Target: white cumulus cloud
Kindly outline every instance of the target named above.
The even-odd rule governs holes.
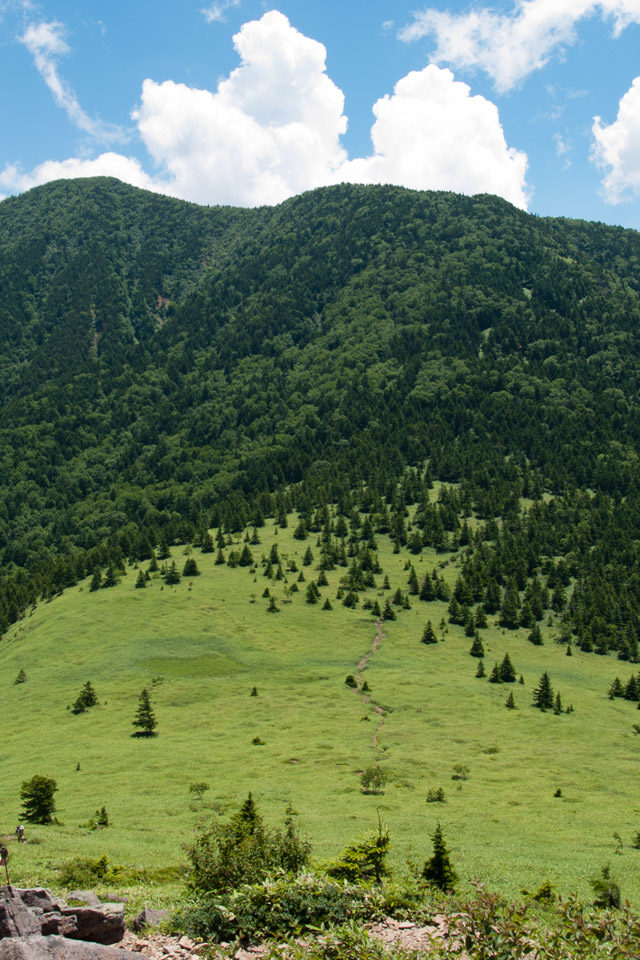
[[[112,176],[138,187],[165,193],[173,193],[170,185],[147,175],[138,161],[113,152],[106,152],[93,159],[70,158],[63,161],[45,161],[27,173],[17,164],[7,165],[0,173],[0,188],[12,193],[18,193],[53,180],[101,176]]]
[[[121,129],[91,117],[83,110],[73,89],[61,78],[58,68],[58,59],[71,51],[65,39],[64,25],[56,21],[31,23],[19,40],[33,56],[35,65],[52,94],[57,105],[65,110],[71,122],[81,130],[96,139],[105,142],[125,139]]]
[[[595,117],[592,130],[594,137],[592,156],[599,167],[608,169],[602,181],[603,193],[606,200],[613,204],[640,197],[640,77],[637,77],[630,88],[620,100],[617,119],[609,125],[604,125],[600,117]]]
[[[521,208],[527,206],[526,176],[527,155],[507,146],[496,105],[481,96],[472,96],[468,85],[455,80],[450,70],[431,65],[419,72],[412,72],[397,83],[393,96],[385,96],[374,105],[376,121],[371,132],[375,152],[372,157],[350,161],[343,169],[346,179],[372,183],[388,182],[415,188],[451,190],[471,194],[481,192],[499,194]]]
[[[299,33],[279,11],[268,12],[259,20],[245,23],[233,39],[241,64],[211,92],[171,81],[144,80],[140,102],[132,114],[142,141],[155,164],[155,174],[147,175],[138,161],[110,152],[91,160],[48,161],[29,173],[11,165],[0,176],[0,189],[19,190],[55,177],[111,174],[133,184],[198,202],[252,206],[276,203],[305,190],[342,181],[397,184],[420,189],[448,189],[465,193],[492,192],[526,208],[526,154],[507,146],[495,103],[472,93],[466,84],[456,81],[450,70],[431,65],[400,80],[394,91],[374,104],[373,155],[350,160],[340,140],[347,128],[343,94],[326,73],[326,50],[322,44]],[[54,30],[50,46],[65,40]]]
[[[449,63],[460,68],[481,69],[491,76],[498,91],[504,92],[516,86],[532,72],[544,66],[557,49],[574,43],[577,37],[576,25],[582,20],[597,15],[613,21],[613,32],[616,37],[631,23],[640,23],[640,0],[517,0],[510,14],[497,13],[485,6],[460,15],[429,8],[415,14],[413,22],[401,31],[400,37],[409,42],[429,35],[435,38],[436,48],[432,55],[432,61]]]

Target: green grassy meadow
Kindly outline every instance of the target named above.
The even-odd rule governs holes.
[[[259,561],[277,541],[283,562],[294,560],[308,582],[318,578],[316,536],[294,540],[295,516],[283,530],[268,520],[252,550],[258,569],[215,565],[215,555],[191,551],[202,574],[169,588],[156,573],[145,590],[134,588],[138,571],[130,566],[117,587],[90,592],[88,580],[34,609],[8,632],[0,645],[0,713],[3,765],[0,780],[0,833],[11,834],[20,818],[20,784],[37,773],[56,778],[58,826],[27,826],[28,845],[11,844],[12,880],[56,884],[55,867],[73,857],[107,855],[111,863],[154,868],[185,863],[183,848],[199,816],[228,815],[251,790],[268,822],[281,822],[288,801],[298,810],[300,830],[311,839],[316,860],[336,855],[347,842],[377,825],[378,810],[392,837],[392,865],[425,861],[436,822],[440,821],[458,873],[513,897],[548,878],[560,892],[590,896],[589,878],[608,862],[635,908],[640,907],[640,851],[630,846],[640,824],[638,713],[633,702],[607,699],[607,690],[616,674],[626,683],[635,665],[566,648],[552,641],[554,627],[543,625],[544,647],[527,643],[528,630],[502,631],[491,616],[483,637],[487,675],[507,651],[524,684],[495,685],[474,676],[478,665],[462,628],[447,624],[444,642],[426,646],[419,642],[428,618],[438,633],[448,605],[411,598],[412,607],[383,624],[384,637],[373,654],[377,620],[361,606],[347,610],[335,596],[344,567],[329,571],[319,604],[305,603],[306,583],[289,593],[299,573],[286,573],[283,581],[268,580]],[[378,556],[391,587],[359,594],[382,602],[399,587],[406,593],[410,558],[420,578],[438,568],[452,587],[457,575],[457,560],[425,549],[419,557],[394,552],[388,536],[377,536]],[[544,669],[574,712],[557,717],[532,708],[531,695]],[[157,737],[134,739],[132,721],[141,689],[148,688],[158,721]],[[376,761],[389,777],[381,795],[363,795],[358,773]],[[88,679],[94,685],[100,704],[77,717],[68,709]],[[371,694],[348,688],[344,679],[371,653],[362,673]],[[82,826],[105,804],[113,826],[99,832]],[[443,787],[447,803],[426,803],[427,791]],[[281,611],[270,615],[262,592],[268,586]],[[199,802],[188,787],[200,780],[211,786]],[[182,571],[186,547],[173,545],[171,558]],[[168,889],[146,889],[146,902],[161,901]],[[455,764],[469,767],[468,780],[452,780]],[[308,545],[316,555],[312,566],[301,566]],[[28,674],[26,683],[13,685],[20,668]],[[615,832],[622,838],[623,855],[616,855]],[[504,708],[512,690],[518,710]],[[334,609],[321,609],[328,596]]]

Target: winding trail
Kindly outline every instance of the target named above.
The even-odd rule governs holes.
[[[379,619],[376,624],[376,634],[373,641],[371,650],[364,655],[358,664],[355,676],[356,682],[356,687],[354,692],[361,695],[361,699],[363,703],[370,703],[371,699],[366,693],[362,696],[363,674],[371,659],[375,655],[379,648],[382,641],[386,636],[383,630],[383,620]],[[379,706],[374,704],[373,708],[379,719],[376,729],[373,736],[373,743],[374,749],[378,747],[379,736],[386,719],[383,709]]]

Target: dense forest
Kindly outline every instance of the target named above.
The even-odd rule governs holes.
[[[562,616],[562,640],[636,662],[640,635],[640,495],[637,477],[640,442],[640,235],[600,224],[529,216],[497,198],[348,185],[324,188],[262,210],[205,208],[138,190],[110,179],[55,182],[0,203],[0,480],[0,633],[32,604],[123,558],[147,559],[160,544],[201,540],[211,526],[233,531],[297,510],[304,528],[322,530],[325,504],[337,503],[345,536],[366,543],[376,533],[388,533],[417,554],[424,546],[465,551],[452,614],[460,622],[499,609],[504,627],[532,627],[550,605]],[[427,496],[433,478],[448,482],[435,506]],[[404,522],[409,505],[418,506],[411,531]]]

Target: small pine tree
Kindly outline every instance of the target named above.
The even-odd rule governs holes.
[[[538,686],[534,692],[533,697],[533,705],[542,711],[549,709],[553,709],[554,703],[553,691],[548,674],[546,670],[541,677]]]
[[[539,625],[536,623],[533,628],[529,634],[527,640],[534,645],[539,646],[543,645],[543,641]]]
[[[428,882],[444,892],[451,892],[454,888],[458,878],[450,860],[450,855],[445,843],[439,822],[432,838],[433,844],[433,855],[425,864],[421,876]]]
[[[147,584],[145,573],[140,569],[135,585],[135,589],[142,589],[146,588]]]
[[[176,562],[172,561],[171,565],[167,570],[164,577],[165,583],[168,585],[174,585],[180,583],[181,578],[180,574],[177,569]]]
[[[480,637],[476,635],[469,651],[471,656],[480,658],[484,657],[484,648]]]
[[[154,731],[157,725],[157,721],[151,705],[150,698],[146,688],[141,691],[138,702],[138,706],[132,724],[135,727],[139,728],[140,732],[133,736],[144,736],[146,737],[155,736]]]
[[[277,613],[281,611],[276,604],[275,598],[271,596],[269,599],[269,605],[266,612],[273,613]]]
[[[327,597],[322,607],[323,610],[332,610],[333,608],[331,603],[328,597]]]
[[[24,669],[20,669],[20,670],[16,677],[14,681],[14,685],[18,685],[23,683],[27,681],[27,677],[26,673]]]
[[[183,570],[183,576],[188,577],[192,577],[200,575],[200,572],[197,565],[195,558],[189,557],[186,561]]]
[[[561,715],[563,711],[562,705],[561,696],[559,692],[557,692],[555,697],[554,704],[554,715]]]
[[[512,683],[516,681],[516,674],[508,654],[506,653],[500,665],[500,678],[503,683]]]
[[[486,677],[486,672],[482,658],[479,662],[477,670],[475,676],[477,678],[482,678]]]
[[[516,706],[513,695],[513,692],[510,692],[506,702],[505,704],[506,708],[511,709],[516,709]]]
[[[96,567],[93,574],[89,589],[92,592],[96,591],[101,588],[102,584],[102,574],[100,568]]]
[[[381,614],[380,606],[379,605],[378,600],[375,600],[372,606],[371,611],[372,615],[376,617],[380,618]]]
[[[429,620],[424,630],[422,635],[421,642],[425,644],[432,644],[437,643],[437,638],[435,633],[433,629],[431,621]]]
[[[214,543],[211,535],[208,530],[202,535],[201,552],[204,553],[210,553],[214,552]]]
[[[497,684],[501,683],[502,681],[500,674],[500,670],[497,663],[496,663],[493,668],[489,678],[489,682]]]
[[[328,582],[325,571],[324,569],[321,569],[318,576],[317,583],[318,587],[324,586],[328,586]]]
[[[385,606],[381,616],[383,620],[396,620],[396,615],[388,599],[385,603]]]
[[[310,547],[307,547],[302,561],[304,566],[308,566],[312,564],[314,559],[313,554]]]

